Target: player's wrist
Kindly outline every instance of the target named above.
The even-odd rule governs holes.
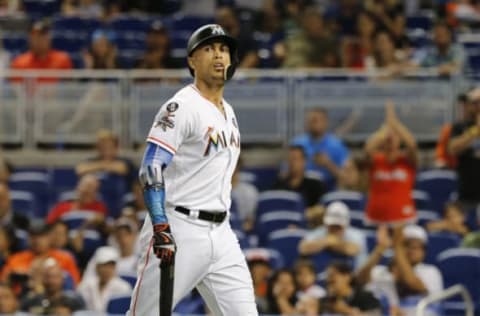
[[[156,223],[158,224],[153,224],[153,229],[154,233],[156,233],[165,232],[170,233],[170,227],[169,223]]]

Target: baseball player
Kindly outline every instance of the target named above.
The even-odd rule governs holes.
[[[237,41],[225,33],[221,26],[213,24],[198,28],[191,36],[188,42],[188,66],[195,82],[180,90],[160,108],[149,134],[140,173],[140,180],[144,188],[144,197],[149,212],[142,229],[139,240],[144,251],[139,262],[137,283],[132,297],[129,316],[159,315],[159,259],[162,265],[170,265],[175,257],[175,275],[173,297],[173,307],[196,286],[214,315],[237,316],[258,315],[255,302],[251,277],[237,239],[229,224],[229,215],[231,187],[231,179],[240,151],[240,134],[233,109],[223,98],[224,83],[233,76],[237,59]]]

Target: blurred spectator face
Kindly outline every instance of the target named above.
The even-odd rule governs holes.
[[[351,287],[352,277],[351,273],[342,272],[338,270],[335,267],[331,266],[327,268],[327,277],[326,281],[327,285],[327,292],[331,295],[341,295],[347,289]]]
[[[396,151],[399,150],[400,146],[400,139],[398,135],[393,130],[389,128],[385,128],[384,130],[385,134],[385,137],[383,145],[384,148],[387,153],[391,153]]]
[[[324,25],[323,18],[320,13],[315,10],[311,9],[307,9],[304,14],[303,17],[302,21],[303,23],[303,27],[308,37],[313,38],[318,38],[323,36],[324,34]]]
[[[299,148],[290,148],[288,154],[288,169],[290,174],[298,175],[299,174],[303,174],[305,169],[306,161],[304,151]]]
[[[388,33],[384,32],[379,32],[381,33],[378,33],[375,39],[375,48],[377,52],[385,56],[393,56],[395,52],[395,47],[393,42]]]
[[[290,297],[294,296],[296,291],[295,282],[292,274],[284,271],[279,273],[273,285],[273,293],[277,293],[280,292],[284,293],[286,297]]]
[[[340,170],[339,181],[339,185],[344,188],[350,189],[354,189],[358,187],[360,180],[360,172],[355,163],[352,159],[348,159]]]
[[[228,33],[232,35],[236,35],[238,33],[239,29],[239,24],[238,20],[235,15],[234,11],[231,8],[227,7],[222,7],[218,9],[217,9],[215,17],[217,23],[223,27],[227,32]]]
[[[10,211],[11,207],[10,193],[9,190],[8,186],[4,183],[0,183],[0,218],[2,218]]]
[[[422,240],[410,238],[405,240],[405,247],[408,260],[412,265],[415,265],[419,263],[424,262],[423,261],[425,257],[425,246]]]
[[[7,182],[11,172],[7,163],[4,159],[0,158],[0,182]]]
[[[306,127],[307,131],[311,136],[315,138],[323,136],[327,130],[328,126],[328,118],[326,112],[325,112],[321,110],[312,110],[307,113],[306,122]]]
[[[306,296],[302,296],[296,305],[296,309],[299,314],[305,316],[317,316],[319,313],[320,303],[319,299],[312,297]]]
[[[122,253],[126,253],[130,254],[133,251],[137,236],[136,230],[135,227],[135,223],[131,223],[132,226],[117,226],[117,228],[115,231],[115,238],[119,246],[121,254]]]
[[[91,202],[96,200],[96,196],[99,188],[99,181],[94,175],[88,174],[81,178],[76,190],[77,196],[78,201],[83,204]]]
[[[34,254],[39,255],[45,254],[51,247],[51,243],[50,234],[47,232],[43,233],[33,234],[30,234],[30,248],[33,252]]]
[[[433,40],[437,47],[442,48],[448,48],[450,45],[452,40],[452,36],[450,31],[446,25],[438,25],[434,27],[433,36]]]
[[[335,235],[341,238],[343,237],[345,230],[343,226],[339,225],[329,225],[328,224],[327,229],[328,234]]]
[[[262,26],[262,31],[270,33],[274,33],[280,30],[282,26],[282,22],[280,14],[276,8],[272,6],[273,7],[269,7],[265,8],[262,12],[263,13]]]
[[[101,264],[97,264],[96,269],[98,278],[99,278],[100,283],[106,283],[109,281],[115,276],[116,272],[116,263],[114,262],[109,262]]]
[[[105,160],[113,160],[117,157],[118,151],[118,141],[114,135],[109,131],[103,130],[105,131],[99,131],[97,137],[97,150],[100,157]]]
[[[465,105],[464,111],[466,112],[465,115],[467,119],[475,119],[478,114],[479,116],[480,112],[480,88],[475,88],[475,89],[468,93],[468,100]]]
[[[10,247],[11,242],[10,241],[8,233],[4,227],[0,226],[0,257],[9,253]]]
[[[404,35],[405,34],[406,20],[405,16],[400,14],[399,14],[395,16],[393,20],[393,26],[392,30],[395,37],[399,37]]]
[[[304,265],[305,266],[300,266],[295,272],[295,276],[298,287],[302,290],[306,290],[307,289],[314,284],[315,284],[316,278],[315,272],[309,267]]]
[[[146,40],[146,45],[148,49],[148,50],[157,52],[167,52],[168,50],[169,45],[170,41],[167,33],[165,29],[161,29],[152,31],[148,33]]]
[[[29,41],[30,49],[34,55],[40,56],[44,55],[50,50],[51,44],[51,39],[50,32],[48,31],[39,31],[33,30],[30,34],[30,43]]]
[[[18,303],[15,295],[12,289],[6,285],[2,284],[1,286],[0,284],[0,314],[10,315],[11,313],[12,315],[17,311],[18,305]]]
[[[45,267],[43,280],[43,284],[46,291],[49,295],[52,295],[63,291],[64,277],[62,270],[57,263],[50,263],[46,262],[47,267]]]
[[[358,16],[357,21],[357,26],[358,34],[362,36],[368,36],[368,37],[372,36],[375,31],[375,23],[369,15],[364,13],[362,13]]]
[[[268,279],[272,270],[268,263],[269,262],[259,260],[258,261],[252,262],[249,264],[250,272],[252,276],[253,283],[255,286],[262,283],[266,280]]]
[[[450,223],[459,224],[463,224],[465,220],[465,216],[463,212],[459,207],[458,205],[452,204],[447,206],[445,210],[445,217]]]
[[[108,56],[113,48],[113,47],[109,40],[104,36],[100,36],[93,41],[91,45],[92,52],[94,56],[100,58],[104,58]]]
[[[50,235],[51,241],[51,245],[53,248],[60,249],[65,248],[68,244],[68,227],[65,223],[61,222],[56,222],[51,229]]]
[[[68,306],[62,305],[58,305],[53,308],[53,314],[56,316],[68,316],[72,315],[72,311]]]

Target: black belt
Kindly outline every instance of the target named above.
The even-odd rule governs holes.
[[[227,212],[211,212],[202,210],[198,210],[198,218],[204,220],[213,222],[218,223],[222,223],[225,219],[227,215]],[[176,206],[178,207],[175,207],[175,210],[179,212],[189,216],[190,215],[192,211],[189,209],[180,206]]]

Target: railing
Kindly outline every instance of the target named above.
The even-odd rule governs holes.
[[[457,295],[461,295],[465,303],[466,316],[474,316],[474,309],[472,299],[469,293],[463,285],[458,284],[453,286],[452,286],[439,293],[428,296],[421,300],[418,304],[416,310],[416,316],[424,316],[425,308],[430,304],[444,300]]]
[[[225,98],[235,107],[244,143],[260,143],[285,144],[293,136],[303,131],[305,110],[314,107],[323,107],[329,112],[330,128],[346,140],[355,142],[364,141],[383,121],[383,108],[386,99],[392,99],[397,105],[399,116],[414,133],[419,141],[434,141],[442,125],[453,118],[456,95],[472,83],[464,77],[438,78],[433,72],[428,71],[398,79],[389,79],[382,73],[351,72],[340,70],[257,70],[245,71],[241,70],[225,88]],[[122,145],[129,146],[143,142],[159,107],[178,90],[192,81],[186,70],[132,71],[114,70],[108,71],[74,70],[68,71],[7,71],[0,74],[0,143],[15,143],[30,148],[43,144],[62,146],[66,144],[92,144],[96,130],[108,127],[119,135]]]

